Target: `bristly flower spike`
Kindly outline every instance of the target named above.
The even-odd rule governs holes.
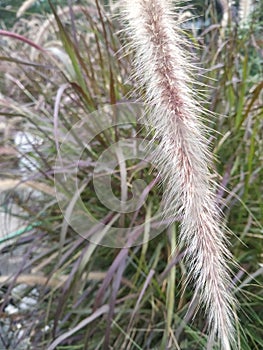
[[[146,92],[146,103],[150,108],[149,118],[154,130],[154,141],[159,143],[161,151],[156,154],[159,170],[164,180],[165,192],[165,216],[169,219],[181,218],[180,233],[180,240],[187,248],[187,258],[190,269],[190,273],[195,285],[195,290],[206,310],[211,337],[218,340],[223,350],[230,350],[235,343],[234,321],[235,315],[235,302],[230,290],[230,277],[226,262],[230,255],[226,247],[225,229],[216,202],[210,168],[212,159],[205,136],[205,128],[202,124],[200,116],[201,112],[194,93],[190,88],[193,82],[192,69],[186,57],[185,47],[186,39],[179,34],[179,25],[175,22],[172,1],[166,0],[123,0],[121,4],[121,14],[125,24],[125,30],[130,38],[135,57],[134,62],[134,73],[138,83]]]

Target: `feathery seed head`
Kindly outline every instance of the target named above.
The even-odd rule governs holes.
[[[172,1],[166,0],[136,0],[123,2],[121,13],[126,22],[126,31],[131,40],[131,46],[134,51],[134,74],[140,86],[146,88],[146,102],[150,109],[148,117],[155,131],[154,140],[158,141],[160,151],[155,154],[159,164],[159,170],[163,178],[165,186],[165,216],[170,219],[181,218],[181,226],[180,239],[187,247],[187,259],[189,263],[190,272],[195,284],[196,290],[205,307],[207,313],[211,336],[216,337],[220,341],[222,349],[228,350],[234,342],[233,311],[234,300],[230,292],[230,280],[226,260],[229,254],[225,245],[224,230],[216,204],[210,171],[211,157],[205,136],[205,129],[200,120],[200,108],[190,87],[192,81],[191,66],[188,62],[184,48],[185,40],[179,33],[178,25],[174,20],[174,14],[172,10]]]

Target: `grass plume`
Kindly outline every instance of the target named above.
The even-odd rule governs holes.
[[[241,0],[239,6],[239,20],[245,22],[243,21],[247,21],[249,17],[253,10],[253,1],[251,0]]]
[[[178,24],[174,22],[171,1],[151,0],[137,0],[132,2],[126,1],[122,9],[123,17],[128,23],[126,27],[131,40],[131,45],[135,53],[134,66],[135,75],[141,87],[145,87],[146,95],[146,101],[150,108],[149,117],[155,132],[155,140],[159,142],[160,152],[156,155],[159,161],[159,170],[164,180],[166,189],[165,200],[165,215],[169,218],[181,217],[181,223],[180,239],[187,247],[187,257],[191,271],[191,275],[195,282],[196,294],[199,294],[207,312],[211,338],[217,337],[221,344],[222,349],[227,350],[231,348],[230,344],[234,342],[234,301],[230,291],[230,280],[226,261],[229,253],[226,247],[224,229],[216,203],[210,169],[211,157],[205,136],[205,129],[200,120],[201,111],[190,88],[192,83],[191,66],[188,61],[184,49],[185,39],[178,34]]]

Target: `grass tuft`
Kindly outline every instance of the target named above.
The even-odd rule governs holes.
[[[119,199],[130,199],[139,194],[144,206],[133,212],[116,213],[112,201],[110,209],[98,199],[93,184],[93,175],[102,153],[116,142],[139,137],[148,140],[153,136],[134,119],[129,126],[104,130],[94,137],[87,147],[87,136],[102,126],[95,124],[91,113],[104,107],[116,112],[123,102],[136,100],[145,94],[145,88],[139,90],[134,78],[130,76],[131,58],[126,49],[126,38],[120,35],[121,23],[111,14],[119,10],[119,3],[106,5],[98,1],[82,2],[74,5],[70,2],[58,8],[53,1],[46,13],[20,12],[12,27],[8,26],[0,31],[0,222],[0,248],[1,254],[0,275],[0,349],[29,349],[183,349],[221,348],[219,344],[210,345],[207,337],[208,325],[191,285],[187,285],[187,265],[183,258],[188,248],[179,244],[179,227],[177,221],[152,240],[152,222],[158,224],[155,218],[164,192],[158,181],[158,171],[144,162],[129,160],[122,162],[127,145],[114,150],[115,169],[111,173],[110,164],[104,159],[101,175],[111,175],[112,192]],[[235,235],[228,235],[231,253],[238,264],[232,267],[230,278],[232,292],[239,303],[238,316],[240,322],[234,321],[237,337],[237,348],[244,350],[260,350],[263,346],[262,308],[263,188],[263,149],[262,18],[261,3],[257,1],[245,22],[229,17],[226,26],[222,28],[222,14],[212,1],[207,7],[201,1],[190,1],[191,9],[180,9],[179,17],[186,20],[178,26],[193,44],[187,48],[193,53],[198,75],[198,86],[191,82],[206,111],[201,117],[205,128],[217,130],[208,140],[212,158],[216,159],[214,180],[219,183],[215,198],[224,216],[224,222]],[[134,240],[142,237],[147,241],[144,245],[114,248],[92,243],[96,240],[103,242],[109,229],[123,226],[130,228]],[[70,213],[77,208],[83,212],[84,205],[98,221],[83,229],[84,235],[79,235],[73,230]],[[75,186],[73,193],[63,178],[76,175],[83,207],[77,199],[79,194]],[[69,130],[78,122],[83,123],[83,128],[74,129],[66,146],[63,141]],[[56,175],[57,198],[68,198],[62,215],[60,206],[63,202],[54,197],[54,179]],[[59,163],[59,151],[68,153],[68,158]],[[76,163],[76,151],[83,150],[80,160]],[[144,179],[146,185],[142,188],[138,180]],[[31,304],[23,308],[27,296]],[[97,118],[98,123],[104,124],[105,120]]]

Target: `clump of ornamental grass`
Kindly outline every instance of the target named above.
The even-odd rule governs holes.
[[[202,312],[197,312],[199,302],[190,284],[184,288],[187,277],[184,250],[179,244],[178,222],[172,225],[159,236],[141,246],[115,249],[92,244],[74,232],[61,212],[54,194],[54,170],[70,174],[77,164],[70,162],[75,143],[68,145],[69,157],[63,169],[55,169],[56,151],[64,136],[74,123],[81,120],[101,106],[127,101],[128,91],[135,91],[137,83],[128,81],[131,65],[128,56],[124,57],[117,34],[120,23],[109,15],[108,11],[114,12],[120,5],[110,0],[105,8],[98,0],[72,5],[65,0],[65,6],[50,8],[48,14],[21,15],[13,27],[1,32],[0,59],[0,148],[1,168],[0,172],[1,214],[19,215],[26,226],[1,239],[0,311],[3,316],[0,328],[0,344],[3,349],[24,348],[24,344],[33,349],[132,349],[152,350],[177,349],[184,350],[205,348],[207,343],[207,322]],[[256,20],[249,22],[248,30],[239,30],[233,25],[222,38],[215,2],[206,2],[210,6],[203,8],[204,1],[192,1],[194,14],[204,16],[206,20],[196,25],[199,19],[189,19],[187,33],[194,42],[203,44],[198,48],[191,46],[207,73],[198,77],[208,88],[205,108],[214,112],[213,126],[218,132],[209,138],[213,154],[220,160],[216,164],[220,186],[216,194],[228,226],[237,234],[229,236],[232,251],[240,265],[233,270],[233,290],[240,303],[239,317],[242,328],[238,330],[238,348],[244,350],[262,350],[262,276],[262,201],[263,167],[262,100],[261,29],[262,11],[253,11]],[[83,189],[81,195],[84,203],[101,222],[108,222],[114,213],[99,202],[91,182],[87,183],[102,152],[120,137],[134,137],[142,127],[135,125],[117,132],[113,130],[97,136],[86,154],[93,162],[79,164],[78,179]],[[143,179],[149,186],[156,182],[157,171],[127,162],[113,174],[112,188],[118,199],[122,198],[127,188],[129,196],[135,180]],[[121,220],[130,224],[131,231],[146,218],[153,218],[162,197],[159,186],[153,186],[141,213],[122,214]],[[18,310],[11,315],[7,312],[9,304],[16,308],[26,296],[37,300],[32,309]],[[17,147],[13,139],[17,131],[32,147],[28,150]],[[85,148],[86,140],[74,135],[73,140]],[[89,234],[100,235],[100,225],[94,225]],[[16,269],[3,272],[3,264],[13,268],[12,258],[17,264]],[[212,123],[210,116],[204,123],[210,127]],[[5,219],[4,228],[8,228],[9,219]],[[147,224],[143,235],[149,235]],[[141,137],[149,136],[143,129]],[[202,14],[198,12],[198,6],[204,9]]]
[[[196,97],[191,88],[193,78],[192,71],[184,50],[185,40],[178,32],[178,24],[173,20],[172,1],[158,1],[139,0],[131,2],[126,1],[122,9],[123,18],[127,21],[126,30],[131,39],[131,46],[134,50],[134,74],[140,86],[145,88],[145,100],[149,110],[147,114],[154,130],[154,139],[159,142],[160,149],[156,156],[165,188],[165,201],[164,216],[172,221],[180,220],[180,241],[187,247],[186,255],[190,269],[190,273],[195,285],[195,293],[200,299],[206,309],[211,337],[217,337],[223,349],[228,350],[235,341],[235,332],[233,324],[235,317],[235,303],[232,293],[227,261],[229,254],[226,247],[225,229],[216,203],[215,188],[210,170],[211,162],[211,156],[205,135],[206,131],[200,120],[200,106],[195,102]]]

